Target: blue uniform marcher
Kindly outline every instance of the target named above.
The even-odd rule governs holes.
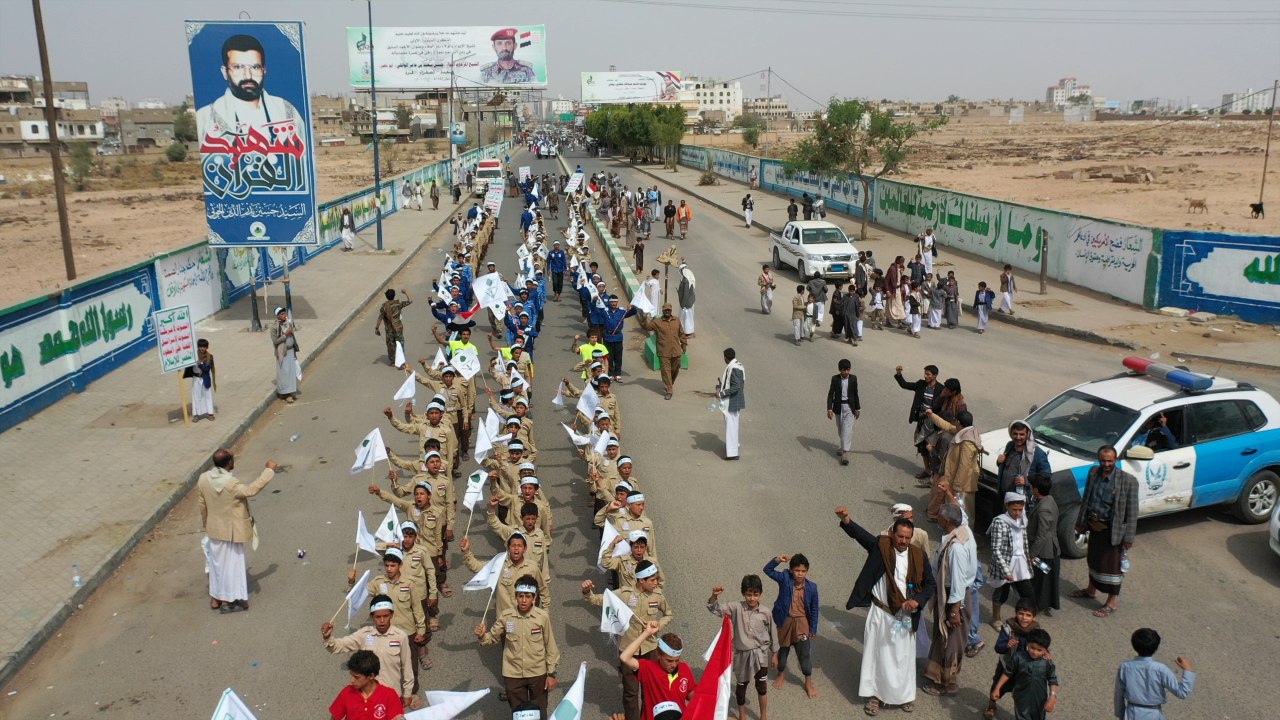
[[[637,313],[635,307],[630,307],[625,310],[618,306],[619,300],[618,295],[610,295],[608,305],[599,312],[604,326],[603,342],[608,350],[609,373],[616,382],[622,378],[624,324],[625,318],[633,316]]]

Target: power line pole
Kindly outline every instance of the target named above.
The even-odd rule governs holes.
[[[45,102],[45,116],[48,132],[57,211],[59,222],[65,269],[68,281],[75,280],[77,276],[72,248],[69,222],[57,124],[57,110],[54,104],[53,84],[44,29],[40,0],[32,0],[34,21],[37,37]]]
[[[1259,204],[1263,203],[1270,147],[1276,111],[1277,89],[1280,85],[1280,80],[1273,80],[1273,89],[1269,116],[1267,137],[1262,176],[1260,185]]]

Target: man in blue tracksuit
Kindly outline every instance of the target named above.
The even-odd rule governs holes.
[[[610,369],[609,373],[615,382],[620,382],[622,378],[624,323],[625,318],[635,315],[637,311],[634,307],[628,307],[625,311],[619,306],[620,300],[617,295],[609,295],[607,307],[600,311],[604,329],[603,341],[608,351],[607,357]]]
[[[520,226],[522,235],[527,233],[533,221],[534,217],[531,204],[526,206],[525,210],[522,213],[520,220]]]
[[[568,270],[568,255],[561,247],[561,242],[557,240],[553,242],[552,250],[548,253],[547,262],[551,276],[554,301],[559,302],[563,286],[564,273]]]

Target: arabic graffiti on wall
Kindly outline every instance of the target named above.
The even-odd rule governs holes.
[[[151,267],[144,267],[124,276],[117,276],[101,283],[68,291],[60,303],[41,306],[30,314],[16,313],[5,318],[0,328],[0,377],[4,388],[0,392],[0,416],[6,415],[17,406],[61,383],[72,382],[76,374],[93,370],[102,373],[101,364],[116,365],[137,354],[124,352],[153,338],[153,330],[148,320],[153,309]],[[0,428],[12,424],[0,420]]]
[[[791,197],[800,198],[806,193],[815,198],[821,193],[827,209],[840,212],[860,218],[862,214],[863,190],[862,184],[854,176],[836,177],[820,177],[805,173],[797,173],[790,177],[786,176],[782,163],[774,160],[760,160],[761,166],[760,182],[762,189],[783,193]]]
[[[1255,236],[1189,231],[1163,231],[1162,236],[1163,254],[1159,287],[1159,303],[1188,309],[1235,315],[1253,322],[1280,323],[1280,236]]]
[[[219,280],[220,269],[215,252],[206,245],[155,260],[155,270],[161,307],[165,309],[188,305],[193,321],[199,321],[221,310],[221,290]]]
[[[1152,250],[1153,234],[1149,228],[1134,227],[1076,218],[1072,222],[1063,251],[1063,280],[1088,287],[1136,304],[1143,304],[1144,296],[1147,259]]]

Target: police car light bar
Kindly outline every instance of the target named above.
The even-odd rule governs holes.
[[[1140,374],[1144,374],[1175,385],[1184,389],[1194,391],[1208,390],[1213,385],[1213,378],[1179,369],[1178,368],[1135,356],[1130,356],[1123,359],[1123,365],[1130,370]]]

